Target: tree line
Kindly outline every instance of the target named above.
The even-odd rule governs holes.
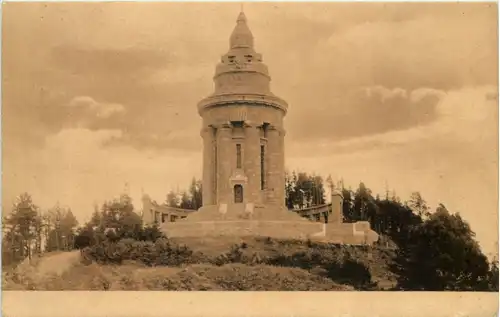
[[[397,251],[391,269],[399,274],[398,287],[402,290],[498,290],[498,259],[489,260],[482,252],[468,223],[458,214],[450,212],[442,203],[433,210],[419,192],[413,192],[407,201],[402,201],[395,191],[391,192],[387,190],[384,196],[374,195],[371,189],[361,182],[356,189],[346,188],[342,179],[335,185],[330,175],[324,180],[322,176],[299,171],[285,173],[285,205],[291,210],[326,204],[326,188],[339,190],[343,197],[342,217],[344,222],[368,221],[372,229],[378,233],[380,237],[378,244],[386,247],[390,246]],[[167,196],[167,204],[181,208],[194,209],[202,204],[201,181],[193,179],[188,190],[178,193],[171,191]]]
[[[191,182],[187,190],[177,191],[171,190],[167,195],[164,204],[173,207],[196,210],[202,206],[202,181],[195,178],[192,178]]]
[[[378,247],[392,247],[395,251],[390,268],[399,276],[398,287],[403,290],[498,290],[498,263],[495,259],[491,261],[483,254],[479,245],[475,239],[475,234],[468,224],[459,214],[450,212],[442,203],[433,211],[419,192],[413,193],[408,201],[403,201],[393,193],[386,192],[385,197],[374,196],[371,191],[364,183],[360,183],[357,189],[345,188],[341,182],[337,187],[343,194],[343,214],[344,222],[367,221],[380,236]],[[142,241],[154,241],[163,234],[155,227],[144,227],[141,218],[128,195],[124,195],[95,207],[90,220],[79,227],[71,209],[57,205],[44,212],[33,202],[29,194],[23,194],[18,197],[10,212],[3,217],[2,265],[14,264],[35,254],[52,251],[63,251],[95,245],[103,241],[117,241],[127,238]],[[325,186],[334,187],[330,176],[325,182],[320,176],[293,172],[287,175],[285,204],[292,209],[325,204]],[[183,208],[195,209],[202,204],[202,189],[200,180],[193,179],[185,192],[167,194],[166,203]]]
[[[17,199],[12,207],[11,212],[3,216],[2,227],[3,225],[2,248],[2,265],[7,265],[19,262],[26,258],[30,259],[35,254],[40,254],[44,252],[69,250],[73,248],[74,241],[76,234],[75,230],[79,223],[70,208],[62,207],[58,204],[46,211],[42,211],[37,205],[33,203],[31,196],[26,193],[22,193]]]
[[[361,182],[356,190],[345,188],[342,181],[335,185],[330,175],[324,180],[322,176],[299,171],[294,171],[285,173],[285,205],[291,210],[301,209],[326,204],[326,188],[332,190],[336,187],[343,193],[343,222],[369,221],[373,230],[380,234],[387,235],[396,240],[404,237],[411,226],[421,223],[423,218],[430,214],[430,208],[419,192],[413,193],[408,201],[402,202],[395,192],[391,193],[387,192],[385,198],[381,199],[379,195],[373,196],[372,191]],[[164,204],[174,207],[197,210],[202,204],[202,182],[194,177],[186,190],[170,191],[166,196]]]
[[[326,195],[323,178],[319,175],[310,175],[304,172],[294,172],[290,173],[286,173],[285,180],[286,192],[285,205],[292,209],[298,209],[305,208],[317,205],[322,205],[326,203],[325,199]],[[164,204],[173,207],[196,210],[202,206],[202,181],[193,177],[187,189],[188,190],[172,190],[167,193]]]
[[[408,201],[403,201],[393,192],[386,191],[384,198],[374,194],[362,181],[356,189],[346,188],[341,180],[336,186],[330,176],[325,180],[319,175],[293,171],[285,174],[285,205],[291,210],[326,204],[326,187],[339,190],[343,197],[342,217],[344,222],[368,221],[372,229],[380,235],[379,244],[397,249],[392,268],[400,277],[398,284],[401,289],[419,290],[473,290],[498,289],[498,263],[496,259],[490,261],[482,252],[468,223],[458,214],[451,213],[442,203],[433,210],[419,192],[413,192]],[[167,196],[167,203],[172,206],[193,209],[202,203],[201,182],[193,179],[188,190],[180,193],[170,192]]]

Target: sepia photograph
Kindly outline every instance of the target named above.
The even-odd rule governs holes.
[[[11,2],[2,3],[2,291],[296,291],[374,292],[453,292],[498,293],[498,7],[496,2],[400,2]]]

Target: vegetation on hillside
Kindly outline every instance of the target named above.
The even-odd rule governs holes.
[[[75,230],[78,224],[77,220],[69,208],[64,208],[57,204],[52,208],[44,212],[33,202],[31,197],[27,192],[20,195],[9,213],[4,212],[2,223],[2,267],[8,266],[18,263],[26,258],[30,259],[33,254],[39,254],[44,252],[69,250],[73,249],[74,241],[76,234]]]
[[[372,229],[378,232],[381,238],[375,246],[344,246],[307,241],[279,240],[267,238],[249,238],[213,254],[197,248],[196,244],[166,238],[157,227],[143,226],[140,216],[136,212],[130,197],[126,195],[104,203],[100,208],[95,208],[90,221],[78,227],[71,210],[57,205],[44,213],[33,202],[28,194],[21,195],[9,214],[3,216],[2,264],[4,268],[47,251],[81,250],[82,264],[63,278],[68,280],[81,279],[70,274],[87,272],[80,289],[110,289],[112,280],[94,285],[95,279],[88,276],[100,265],[102,273],[115,270],[117,265],[125,269],[131,265],[154,267],[155,272],[165,272],[162,268],[177,268],[174,275],[157,283],[145,277],[128,284],[115,284],[116,289],[134,289],[138,283],[149,289],[182,289],[307,290],[346,289],[371,290],[391,289],[400,290],[429,290],[498,291],[498,263],[487,259],[481,250],[468,223],[458,214],[454,214],[441,205],[433,212],[419,193],[413,193],[408,202],[403,202],[394,194],[374,197],[369,189],[362,182],[355,191],[339,185],[344,197],[343,217],[346,222],[365,220],[370,222]],[[322,177],[292,172],[286,179],[287,205],[292,208],[300,208],[325,203],[325,192]],[[169,194],[171,205],[194,209],[201,204],[201,183],[193,179],[189,191],[182,195]],[[47,285],[29,286],[36,289],[55,289],[68,286],[61,281]],[[15,274],[8,280],[10,284],[24,285]],[[332,188],[331,177],[325,183]],[[173,196],[181,197],[180,201],[174,201]],[[229,277],[222,277],[221,272],[226,272]],[[274,289],[270,281],[276,282]]]

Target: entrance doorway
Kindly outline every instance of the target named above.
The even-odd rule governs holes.
[[[234,186],[234,203],[243,203],[243,186],[239,184],[238,184]]]

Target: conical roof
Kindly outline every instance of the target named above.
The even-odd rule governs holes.
[[[230,43],[228,52],[222,56],[220,61],[216,67],[214,78],[215,86],[215,90],[209,97],[205,98],[198,103],[198,109],[200,114],[207,108],[221,104],[239,102],[248,104],[250,103],[254,106],[264,105],[274,107],[286,113],[288,106],[286,102],[272,93],[270,89],[270,77],[267,66],[263,63],[261,54],[254,51],[254,37],[247,24],[247,19],[244,13],[240,12],[236,21],[236,25],[231,34],[229,41]]]
[[[237,23],[231,35],[230,40],[230,49],[237,48],[253,48],[254,44],[254,41],[252,33],[249,28],[247,24],[247,20],[245,14],[241,11],[237,19]]]

